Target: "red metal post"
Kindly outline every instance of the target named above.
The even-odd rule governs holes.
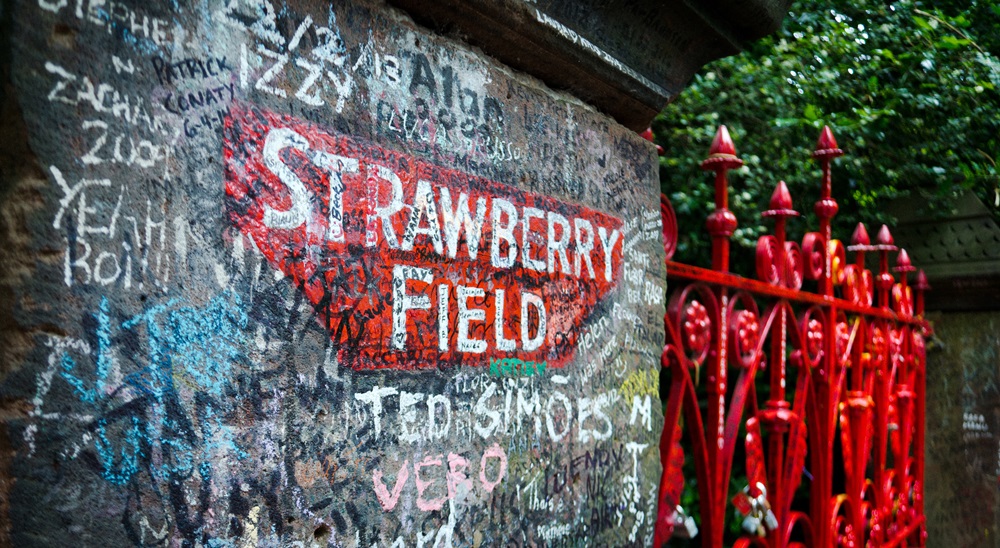
[[[892,236],[887,226],[883,224],[877,236],[877,242],[876,249],[878,250],[880,259],[879,274],[877,279],[878,297],[878,306],[884,309],[889,309],[889,300],[890,290],[893,284],[894,279],[891,273],[889,273],[888,252],[897,250]]]
[[[821,293],[826,296],[833,296],[833,280],[831,258],[829,250],[829,244],[832,240],[831,221],[840,208],[832,196],[831,160],[845,154],[838,146],[829,126],[824,126],[822,130],[812,157],[820,162],[822,172],[821,191],[820,199],[814,204],[814,210],[819,220],[824,252],[824,267],[821,282]]]
[[[708,395],[708,419],[709,437],[706,481],[708,481],[713,505],[705,532],[710,542],[721,542],[731,462],[732,447],[736,440],[731,438],[726,448],[726,399],[728,375],[727,345],[729,296],[727,288],[717,288],[716,298],[719,305],[714,312],[718,331],[712,342],[712,349],[708,357],[707,391]],[[727,171],[740,167],[743,163],[736,155],[735,147],[725,125],[719,127],[711,145],[708,157],[701,164],[702,169],[715,171],[715,211],[707,218],[706,227],[712,238],[713,269],[722,272],[729,272],[729,239],[737,226],[736,216],[728,209],[728,186]],[[703,519],[708,516],[702,511]]]
[[[710,170],[715,172],[715,210],[707,219],[706,227],[712,238],[713,261],[712,268],[717,271],[728,272],[729,268],[729,238],[738,226],[736,217],[728,208],[728,181],[725,173],[731,169],[741,167],[744,163],[736,155],[734,144],[726,127],[722,125],[718,129],[711,145],[709,156],[701,164],[702,170]]]
[[[924,311],[924,295],[926,291],[931,289],[924,271],[922,269],[918,271],[915,288],[917,291],[915,314],[919,317],[923,317]]]

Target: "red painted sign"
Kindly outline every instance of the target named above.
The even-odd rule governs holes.
[[[356,369],[433,367],[458,363],[487,365],[489,360],[514,357],[560,367],[572,356],[582,325],[597,304],[620,280],[623,243],[622,221],[609,215],[436,165],[289,117],[238,104],[232,106],[224,128],[226,207],[231,221],[307,296],[337,346],[340,363]]]

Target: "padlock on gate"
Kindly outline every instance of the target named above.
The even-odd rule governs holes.
[[[755,512],[746,516],[745,516],[741,524],[743,530],[750,534],[754,534],[762,538],[766,536],[766,532],[758,514]]]
[[[765,486],[761,483],[757,481],[756,486],[760,493],[754,500],[760,513],[763,523],[769,532],[778,529],[778,522],[766,497],[767,492]]]
[[[699,531],[697,524],[692,516],[687,515],[682,506],[678,504],[672,518],[674,525],[673,537],[689,539],[696,537]]]
[[[746,487],[739,493],[733,497],[732,501],[737,510],[744,516],[741,526],[748,534],[754,534],[762,538],[766,536],[767,532],[777,529],[778,523],[766,497],[766,488],[762,483],[756,482],[754,491],[759,494],[752,496],[750,485]]]
[[[763,537],[766,534],[762,525],[758,509],[758,504],[756,498],[749,497],[749,485],[734,496],[732,502],[736,509],[743,518],[741,526],[746,533],[753,534]]]

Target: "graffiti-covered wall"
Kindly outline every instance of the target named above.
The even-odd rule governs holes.
[[[117,0],[24,0],[3,3],[3,145],[0,188],[0,540],[17,545],[330,545],[334,546],[649,545],[656,511],[662,414],[657,394],[665,286],[654,150],[638,136],[569,95],[557,93],[456,40],[421,29],[403,12],[375,1],[209,0],[198,2],[133,2]]]

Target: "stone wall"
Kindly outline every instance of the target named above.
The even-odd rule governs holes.
[[[935,325],[936,341],[928,352],[927,383],[925,500],[928,523],[929,545],[963,547],[1000,546],[1000,497],[997,492],[1000,479],[1000,367],[1000,316],[995,312],[978,313],[936,313],[929,316]]]
[[[403,12],[376,1],[214,0],[192,3],[103,0],[22,0],[2,5],[3,132],[0,161],[0,545],[260,545],[413,546],[532,544],[650,545],[660,469],[657,447],[662,415],[657,397],[665,282],[653,146],[592,108],[511,70],[461,42],[422,30]]]

